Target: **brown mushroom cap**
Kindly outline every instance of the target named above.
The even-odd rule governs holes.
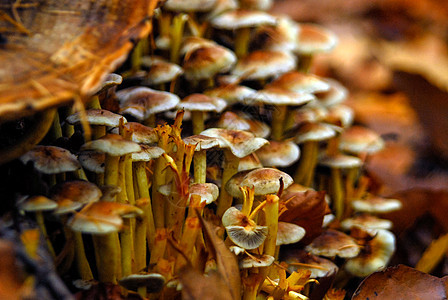
[[[141,144],[140,146],[142,150],[141,151],[132,153],[131,156],[132,161],[149,161],[153,159],[155,159],[161,156],[166,151],[161,148],[156,146],[150,146]]]
[[[212,46],[206,46],[195,49],[187,53],[182,66],[184,70],[184,75],[187,80],[199,80],[211,78],[217,74],[226,72],[230,70],[237,60],[235,54],[230,49],[217,45]]]
[[[187,1],[181,0],[167,0],[164,4],[164,8],[168,10],[179,12],[205,12],[211,10],[214,6],[217,1],[218,0],[191,0]]]
[[[323,231],[321,235],[314,239],[313,242],[305,247],[305,250],[312,254],[317,255],[328,257],[333,257],[338,256],[342,258],[349,258],[356,257],[360,251],[360,247],[353,238],[341,232],[332,229],[328,229]]]
[[[293,182],[291,176],[286,173],[276,169],[270,168],[262,168],[253,170],[242,172],[235,174],[227,183],[225,187],[228,193],[234,197],[241,199],[243,198],[243,194],[241,192],[239,188],[245,186],[250,187],[254,187],[254,195],[259,195],[276,194],[280,187],[280,178],[284,179],[283,180],[283,184],[284,188],[289,187]]]
[[[183,69],[179,65],[169,62],[163,61],[157,60],[159,61],[150,61],[145,65],[149,65],[150,69],[146,74],[145,78],[142,84],[147,85],[156,85],[172,81],[184,73]]]
[[[232,30],[242,28],[255,27],[263,25],[275,25],[277,21],[276,17],[262,11],[250,10],[245,10],[239,9],[237,10],[229,11],[217,16],[211,20],[212,26],[219,29],[223,29]]]
[[[328,113],[327,109],[321,105],[315,105],[316,101],[312,101],[300,108],[294,110],[293,117],[293,121],[289,126],[286,130],[295,128],[300,126],[306,123],[318,123],[324,120]]]
[[[128,123],[124,125],[124,129],[128,131],[130,136],[130,140],[136,143],[141,144],[150,144],[157,143],[159,138],[158,134],[157,133],[154,128],[146,126],[140,123],[136,122],[128,122]]]
[[[362,166],[362,162],[359,158],[352,156],[340,154],[335,154],[337,155],[328,156],[326,155],[319,158],[319,162],[318,163],[319,165],[328,167],[333,168],[340,168],[342,169],[359,167]]]
[[[242,8],[255,10],[259,10],[266,11],[270,9],[273,3],[273,0],[240,0],[240,5]]]
[[[322,123],[312,123],[308,122],[302,124],[297,130],[296,134],[295,142],[299,144],[304,143],[308,141],[324,141],[336,136],[337,133],[334,126],[328,124]]]
[[[339,267],[331,261],[327,259],[308,253],[306,251],[298,249],[288,249],[287,251],[283,252],[281,260],[289,264],[288,269],[291,272],[301,269],[310,270],[311,274],[310,278],[320,278],[328,276],[331,274],[337,274]]]
[[[106,76],[105,80],[97,93],[101,93],[101,92],[113,87],[120,85],[122,83],[123,79],[121,75],[115,73],[111,73]]]
[[[326,121],[325,122],[339,126],[343,128],[348,128],[353,124],[354,120],[354,110],[348,106],[341,104],[337,104],[328,108],[328,112],[324,119]]]
[[[298,242],[305,236],[306,232],[304,228],[295,224],[291,223],[282,222],[278,222],[278,227],[276,243],[277,246],[288,244],[292,244]]]
[[[342,229],[347,230],[345,231],[352,229],[350,228],[356,226],[358,227],[370,229],[383,229],[390,230],[393,225],[391,221],[386,219],[381,219],[375,216],[367,214],[359,214],[361,215],[356,215],[350,218],[345,219],[341,221],[341,225]]]
[[[264,166],[279,167],[286,167],[291,165],[299,159],[300,153],[299,147],[294,143],[290,141],[270,141],[268,145],[263,146],[263,147],[256,151],[256,153],[261,162]]]
[[[201,198],[201,202],[206,202],[204,203],[209,204],[213,202],[218,198],[219,194],[219,189],[215,184],[211,183],[194,183],[196,184],[191,184],[189,187],[189,193],[191,198],[191,195],[199,195]]]
[[[165,282],[165,278],[163,275],[156,273],[150,273],[146,274],[132,274],[121,278],[118,283],[125,288],[129,290],[136,291],[141,287],[145,287],[148,294],[149,293],[156,293],[160,291],[164,286]]]
[[[354,210],[359,212],[376,213],[383,213],[395,211],[401,209],[402,205],[401,201],[397,199],[391,199],[385,198],[378,196],[370,196],[365,199],[357,199],[352,201],[351,204]]]
[[[395,237],[390,231],[379,229],[375,231],[375,237],[368,242],[368,244],[358,256],[346,261],[345,268],[348,272],[356,276],[365,277],[386,267],[395,250]]]
[[[281,76],[275,79],[269,86],[272,86],[295,92],[302,93],[309,93],[324,92],[330,90],[330,85],[326,81],[315,75],[296,71],[291,71],[281,75]]]
[[[297,62],[295,56],[291,55],[290,53],[277,51],[259,50],[251,53],[239,60],[231,72],[232,75],[250,80],[267,79],[265,78],[273,77],[292,70],[296,68]]]
[[[94,184],[90,182],[81,180],[75,180],[71,181],[67,181],[62,183],[57,184],[51,188],[50,195],[53,200],[59,202],[66,199],[83,204],[99,201],[102,195],[101,189]]]
[[[122,138],[122,136],[115,134],[107,134],[99,139],[87,142],[80,148],[83,150],[93,150],[101,152],[106,153],[113,156],[120,156],[131,153],[141,151],[141,146],[131,141],[126,140]]]
[[[244,171],[251,170],[259,168],[262,168],[263,166],[255,153],[253,153],[249,155],[240,159],[238,167],[238,172],[242,172]]]
[[[105,153],[103,153],[95,151],[86,150],[79,153],[78,157],[79,161],[83,168],[91,172],[98,173],[104,173],[105,169]]]
[[[184,143],[188,145],[196,145],[195,150],[196,151],[206,150],[214,148],[219,146],[219,140],[216,138],[203,135],[192,135],[194,136],[190,136],[183,139]]]
[[[26,164],[31,161],[35,169],[42,173],[47,174],[54,174],[74,171],[80,168],[80,165],[75,155],[74,155],[67,150],[59,147],[53,146],[44,146],[38,145],[23,155],[19,158],[22,162],[22,163]]]
[[[121,118],[124,124],[128,121],[124,117],[120,115],[104,109],[90,109],[85,111],[88,123],[92,125],[101,125],[113,127],[119,126]],[[72,125],[77,125],[81,124],[81,115],[78,111],[77,113],[71,115],[66,118],[67,122]]]
[[[262,138],[255,137],[253,134],[245,131],[237,130],[231,130],[216,128],[210,128],[200,133],[202,135],[219,138],[220,142],[220,148],[229,148],[232,153],[239,158],[244,157],[255,151],[264,145],[268,143],[268,141]]]
[[[340,139],[339,148],[342,152],[343,151],[356,154],[363,153],[374,153],[379,151],[383,149],[385,144],[383,139],[374,131],[365,127],[359,126],[352,126],[344,131],[341,135]]]
[[[276,259],[272,256],[268,255],[259,255],[255,256],[246,256],[243,258],[239,260],[239,268],[242,269],[252,268],[259,267],[267,267],[271,265],[272,265],[275,260]]]
[[[21,210],[29,212],[48,211],[56,209],[58,205],[57,204],[56,202],[44,196],[38,195],[40,196],[33,196],[26,199],[25,202],[20,203],[20,208]]]
[[[256,92],[255,90],[248,87],[236,84],[229,84],[225,85],[221,85],[212,89],[204,91],[204,94],[214,97],[218,97],[224,99],[229,106],[236,103],[240,103],[246,100],[251,98]]]
[[[244,102],[247,104],[252,104],[250,105],[261,103],[273,105],[284,105],[297,106],[305,104],[315,99],[314,95],[308,93],[294,92],[284,89],[273,86],[269,86],[261,90],[260,90],[249,99]]]
[[[182,55],[185,55],[199,48],[212,46],[216,46],[217,44],[215,41],[195,36],[187,36],[189,37],[185,37],[182,41],[182,44],[179,52],[181,56]]]
[[[331,51],[338,43],[338,38],[334,33],[327,29],[321,26],[314,24],[305,24],[301,23],[300,27],[295,53],[302,54],[312,54]]]
[[[326,91],[322,92],[316,92],[315,95],[318,101],[323,105],[327,107],[329,107],[333,105],[339,104],[345,101],[348,95],[348,93],[347,89],[334,79],[326,78],[325,81],[330,85],[330,89]]]
[[[226,101],[220,98],[208,96],[203,94],[196,93],[188,96],[183,99],[177,104],[178,109],[184,109],[190,111],[211,111],[220,113],[225,109],[227,105]]]
[[[275,51],[291,51],[295,49],[297,41],[297,38],[300,28],[296,22],[286,16],[278,16],[277,19],[277,24],[272,26],[267,26],[267,25],[257,28],[251,40],[251,44],[256,48]]]

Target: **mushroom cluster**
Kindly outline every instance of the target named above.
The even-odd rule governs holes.
[[[311,73],[314,55],[334,49],[338,39],[331,31],[313,24],[297,23],[286,16],[267,13],[272,1],[237,0],[168,0],[156,10],[151,37],[140,41],[131,57],[132,68],[121,75],[115,74],[91,100],[86,109],[59,119],[53,126],[66,128],[45,141],[56,146],[40,145],[21,157],[20,161],[36,175],[34,183],[46,186],[27,189],[26,198],[16,206],[18,210],[34,218],[60,273],[75,279],[122,285],[124,293],[137,293],[146,298],[150,292],[153,298],[170,299],[180,294],[187,283],[181,275],[187,267],[209,275],[220,272],[219,252],[203,231],[205,222],[216,227],[216,235],[237,260],[241,279],[238,289],[244,299],[305,299],[312,294],[325,295],[331,284],[319,286],[321,279],[331,283],[338,274],[364,277],[387,266],[395,247],[390,221],[378,218],[377,214],[399,209],[401,205],[398,200],[382,198],[369,190],[369,179],[363,172],[363,165],[370,154],[384,149],[384,141],[374,132],[358,125],[353,126],[353,111],[344,104],[348,92],[340,83]]]

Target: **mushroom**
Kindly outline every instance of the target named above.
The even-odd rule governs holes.
[[[136,274],[132,274],[121,278],[117,283],[122,286],[128,290],[136,291],[142,298],[146,298],[147,293],[157,293],[162,290],[165,283],[165,278],[163,275],[156,273],[140,273]]]
[[[299,147],[294,143],[290,141],[270,141],[269,144],[264,146],[255,152],[258,158],[259,158],[262,165],[268,167],[287,167],[293,164],[299,159],[300,153]]]
[[[184,143],[188,145],[195,145],[195,152],[193,157],[194,163],[194,181],[197,183],[206,183],[206,151],[213,148],[219,146],[219,142],[217,138],[210,137],[203,135],[194,135],[184,139]]]
[[[281,260],[288,264],[288,270],[291,272],[297,271],[299,269],[310,270],[311,272],[310,278],[320,278],[327,277],[333,275],[337,273],[339,269],[337,265],[330,260],[308,253],[306,251],[299,249],[287,249],[282,255]]]
[[[277,16],[277,24],[273,25],[263,25],[256,29],[250,43],[251,48],[257,49],[261,49],[277,51],[292,51],[296,47],[297,39],[298,34],[300,29],[299,25],[288,16]]]
[[[338,256],[342,258],[352,258],[357,256],[360,252],[360,247],[353,238],[339,231],[331,229],[326,229],[328,230],[323,231],[321,235],[314,239],[311,244],[307,245],[304,249],[312,254],[313,254],[332,258]]]
[[[381,229],[390,230],[392,227],[392,221],[385,219],[381,219],[375,216],[368,214],[359,214],[349,218],[347,218],[341,221],[341,228],[347,231],[351,229],[351,228],[355,226],[368,229]]]
[[[161,90],[167,90],[164,84],[171,82],[170,92],[174,89],[174,84],[177,78],[185,72],[179,65],[165,61],[164,59],[151,56],[146,56],[142,58],[142,65],[149,68],[149,71],[146,73],[145,78],[142,83],[143,85],[156,86]]]
[[[374,214],[385,213],[395,211],[401,209],[402,205],[401,201],[397,199],[384,198],[379,196],[368,195],[366,199],[356,199],[351,201],[351,205],[354,210],[358,212],[372,213]]]

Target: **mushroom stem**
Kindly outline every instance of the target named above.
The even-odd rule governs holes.
[[[138,286],[137,293],[144,299],[146,299],[147,294],[147,290],[146,286],[140,286],[139,288]]]
[[[144,46],[143,41],[144,39],[138,41],[136,46],[133,49],[132,55],[131,58],[131,69],[134,74],[140,70],[141,66],[141,57],[143,56],[144,50]]]
[[[159,260],[163,258],[165,253],[167,241],[167,230],[164,228],[157,228],[156,230],[156,234],[153,246],[151,252],[150,260],[149,263],[151,264],[159,262]]]
[[[200,111],[191,111],[192,118],[193,132],[194,135],[197,135],[204,131],[204,112]]]
[[[77,266],[79,274],[80,275],[82,280],[87,280],[85,281],[91,280],[93,279],[93,275],[88,261],[85,252],[85,250],[81,232],[73,231],[73,236],[75,244],[75,251]]]
[[[125,178],[126,195],[127,193],[128,200],[131,205],[135,205],[136,198],[135,195],[133,182],[134,182],[133,178],[132,161],[132,156],[128,154],[128,155],[125,156],[124,166],[125,170],[125,175],[124,180]]]
[[[44,220],[43,213],[40,211],[36,211],[35,216],[36,222],[41,232],[44,237],[47,244],[48,249],[52,257],[54,258],[56,257],[55,252],[49,237],[46,229]]]
[[[152,127],[154,128],[156,124],[156,115],[154,114],[150,114],[144,121],[143,123],[145,126]]]
[[[171,35],[171,49],[170,58],[171,62],[178,64],[179,62],[179,52],[182,40],[184,29],[185,22],[188,20],[188,15],[181,13],[180,13],[173,18],[172,22],[172,26],[170,31]]]
[[[331,168],[331,197],[334,204],[335,214],[335,215],[337,219],[341,219],[342,216],[344,212],[344,196],[342,178],[341,170],[338,168]]]
[[[314,170],[317,162],[318,146],[318,141],[308,141],[303,144],[301,155],[301,157],[299,161],[299,165],[294,176],[294,180],[296,183],[308,186],[310,185],[314,176]]]
[[[266,218],[266,225],[268,228],[268,234],[265,240],[264,245],[264,254],[268,255],[273,256],[275,255],[276,247],[276,243],[278,227],[278,216],[279,200],[278,196],[274,195],[266,195],[266,204],[264,209]]]
[[[97,269],[100,282],[107,283],[112,283],[116,284],[119,277],[120,269],[121,268],[119,260],[120,260],[120,250],[117,244],[118,235],[116,234],[111,234],[99,235],[93,236],[93,241],[95,252],[95,256],[97,265]]]
[[[130,275],[133,271],[133,266],[135,258],[134,255],[134,241],[133,232],[131,229],[131,218],[124,218],[123,220],[124,224],[123,228],[124,228],[120,234],[121,250],[122,274],[123,277]]]
[[[99,95],[97,94],[93,96],[92,96],[89,102],[86,107],[86,109],[101,109],[100,101],[99,99]]]
[[[185,221],[184,226],[183,232],[180,241],[180,246],[183,250],[185,256],[191,260],[192,258],[193,252],[197,237],[201,227],[198,217],[187,217]],[[179,252],[176,259],[175,270],[178,271],[187,264],[183,256]]]
[[[136,233],[136,243],[141,243],[143,238],[145,235],[148,243],[148,249],[154,243],[155,233],[155,226],[152,206],[150,200],[147,206],[144,211],[146,216],[142,219],[146,219],[146,222],[141,223],[137,222],[136,231],[139,231],[139,234]],[[148,182],[145,165],[145,162],[136,162],[134,163],[138,192],[140,198],[146,198],[150,199],[150,196],[148,186]],[[138,226],[142,226],[145,225],[146,229],[141,228]],[[143,232],[146,234],[142,236]]]
[[[235,53],[238,58],[240,58],[246,55],[248,50],[248,46],[250,39],[250,33],[251,31],[249,27],[245,28],[243,28],[237,29],[235,39]]]
[[[104,185],[108,185],[117,186],[118,184],[118,179],[119,163],[120,157],[118,156],[112,156],[108,154],[106,154],[105,160]]]
[[[310,71],[313,60],[313,55],[307,54],[303,54],[299,56],[298,70],[301,72],[307,73]]]
[[[205,150],[202,150],[195,152],[193,159],[194,159],[194,182],[197,183],[205,183],[206,181],[206,152]]]
[[[225,187],[227,182],[233,175],[237,173],[238,169],[239,162],[239,158],[234,155],[229,149],[224,149],[224,167],[222,177],[222,181],[221,185],[222,187],[218,204],[217,211],[217,215],[221,218],[225,211],[231,206],[233,198],[226,190]]]
[[[272,113],[272,136],[273,140],[277,141],[281,140],[283,136],[284,126],[286,115],[288,110],[286,105],[276,105]]]
[[[92,139],[96,140],[97,139],[101,138],[102,136],[106,135],[106,127],[102,125],[91,125],[92,133]]]
[[[135,266],[135,272],[138,272],[142,270],[146,267],[147,238],[148,208],[150,208],[150,198],[146,201],[142,205],[138,205],[143,211],[143,215],[137,218],[136,219],[135,231],[134,240]],[[151,245],[148,238],[148,246]],[[153,239],[155,234],[153,233]]]
[[[51,129],[51,135],[53,140],[57,140],[57,139],[62,137],[62,130],[60,122],[59,112],[56,109],[56,112],[54,116],[53,123]]]

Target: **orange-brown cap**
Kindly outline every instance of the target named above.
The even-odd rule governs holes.
[[[256,153],[262,164],[267,167],[286,167],[291,165],[299,159],[300,153],[299,147],[294,143],[290,141],[270,141],[270,143],[257,150]]]
[[[351,229],[351,228],[355,226],[368,229],[383,229],[390,230],[393,225],[391,221],[386,219],[381,219],[375,216],[368,214],[359,214],[350,218],[344,219],[341,223],[341,228],[347,231]]]
[[[114,113],[104,109],[90,109],[85,111],[88,123],[92,125],[101,125],[113,127],[119,126],[121,118],[124,124],[128,121],[122,116]],[[77,125],[81,124],[81,116],[79,112],[71,115],[66,118],[67,122],[72,125]]]
[[[83,150],[93,150],[111,155],[112,156],[120,156],[131,153],[141,151],[141,147],[136,143],[131,141],[125,140],[122,136],[115,134],[107,134],[99,139],[87,142],[80,148]]]
[[[341,135],[340,139],[339,148],[342,151],[355,154],[364,153],[374,153],[379,151],[383,149],[385,145],[384,141],[379,134],[368,128],[360,126],[352,126],[344,131]]]
[[[359,212],[376,213],[385,213],[395,211],[401,209],[402,205],[401,201],[397,199],[383,198],[383,197],[371,195],[365,199],[357,199],[350,202],[354,210]]]
[[[188,96],[182,99],[182,101],[178,103],[177,108],[186,110],[191,111],[201,111],[216,112],[220,113],[225,109],[227,105],[226,101],[220,98],[209,96],[202,94],[196,93]]]
[[[312,54],[331,51],[336,46],[338,42],[338,38],[334,33],[327,29],[319,25],[313,24],[304,24],[300,24],[300,28],[296,47],[295,52],[299,54]]]
[[[323,123],[315,123],[307,122],[299,126],[295,140],[296,143],[299,144],[304,143],[310,141],[322,141],[327,140],[336,136],[337,132],[335,131],[335,127],[331,125]]]
[[[211,20],[212,26],[219,29],[223,29],[232,30],[242,28],[255,27],[263,25],[275,25],[277,21],[277,18],[267,13],[262,11],[250,10],[237,9],[237,10],[228,11],[221,14]]]
[[[269,86],[273,86],[295,92],[305,93],[309,93],[324,92],[330,90],[330,85],[326,81],[315,75],[296,71],[291,71],[282,75],[273,81]]]
[[[183,0],[167,0],[164,4],[163,8],[169,10],[179,12],[205,12],[211,10],[217,1],[218,0],[191,0],[187,1]]]
[[[219,140],[216,138],[203,135],[192,135],[194,136],[190,136],[183,139],[184,143],[188,145],[196,145],[195,150],[196,151],[206,150],[209,149],[214,148],[219,146]]]
[[[342,258],[352,258],[357,256],[360,251],[360,247],[353,238],[339,231],[328,229],[323,231],[321,235],[314,239],[313,242],[305,247],[305,250],[312,254],[317,255],[328,257],[333,257],[338,256]]]
[[[299,249],[294,249],[290,248],[283,252],[281,259],[288,264],[288,270],[292,272],[299,269],[310,270],[311,274],[310,278],[320,278],[328,276],[332,274],[336,274],[339,270],[338,266],[331,261],[327,259],[308,253],[306,251]]]
[[[35,169],[42,173],[47,174],[54,174],[74,171],[80,168],[80,164],[77,159],[75,155],[71,153],[67,150],[59,147],[53,146],[46,146],[38,145],[20,157],[19,159],[25,164],[32,162]]]

